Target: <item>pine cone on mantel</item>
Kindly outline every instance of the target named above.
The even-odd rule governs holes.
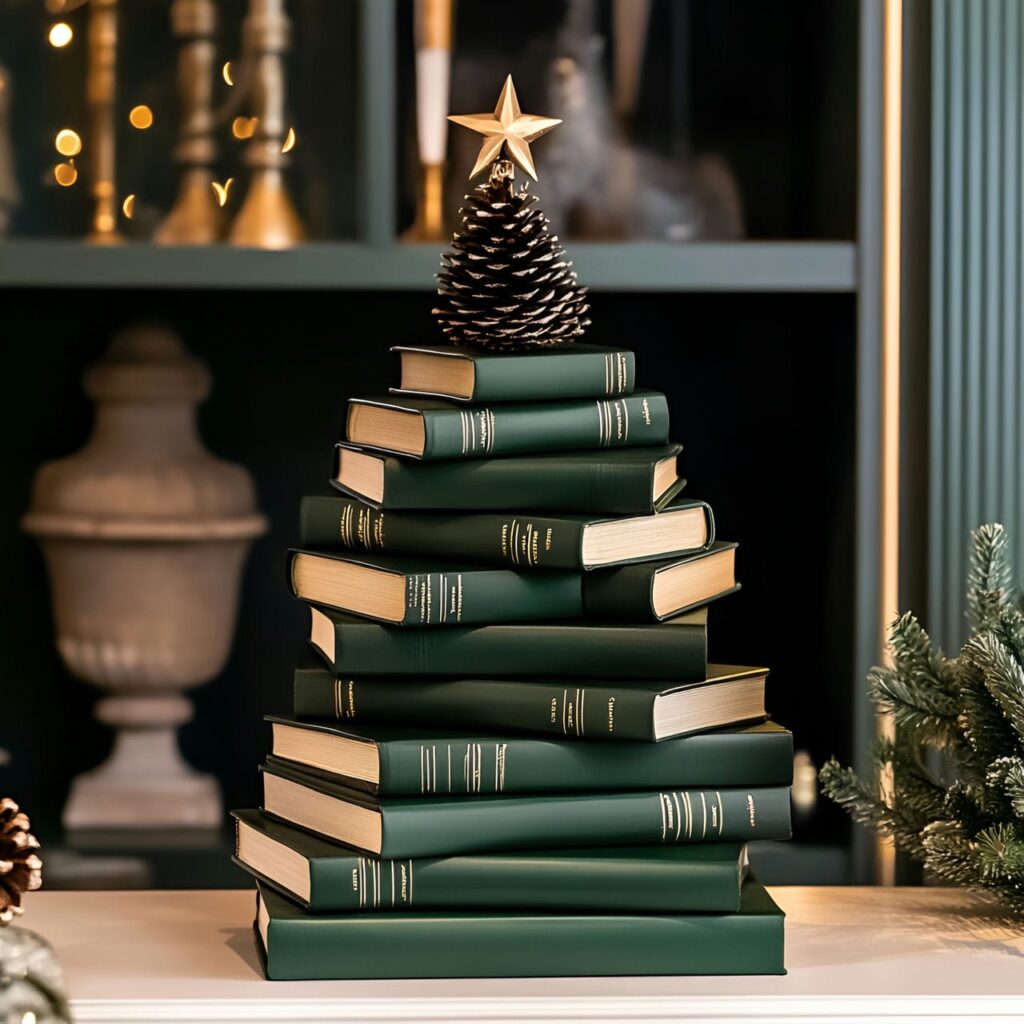
[[[37,839],[28,831],[30,824],[27,815],[20,811],[18,804],[10,798],[2,798],[0,802],[0,925],[6,925],[23,912],[21,901],[23,893],[38,889],[41,884],[42,861],[36,853],[40,845]]]

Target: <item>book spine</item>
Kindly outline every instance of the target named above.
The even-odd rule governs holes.
[[[625,621],[656,621],[653,594],[654,577],[647,564],[640,566],[628,566],[594,570],[587,573],[583,585],[585,613],[589,617]]]
[[[723,843],[721,859],[693,861],[652,856],[623,856],[613,849],[582,855],[533,853],[420,859],[384,860],[361,856],[310,857],[310,894],[307,908],[315,912],[337,912],[475,908],[499,906],[527,906],[534,909],[674,912],[703,911],[734,912],[738,907],[741,882],[740,847]]]
[[[382,675],[470,677],[489,667],[503,675],[613,679],[634,678],[670,680],[684,682],[705,679],[707,640],[705,624],[673,624],[661,626],[539,626],[523,625],[454,627],[444,630],[422,629],[388,629],[378,624],[335,621],[334,657],[328,663],[337,674],[347,676],[378,676]]]
[[[631,351],[590,352],[572,351],[571,346],[562,353],[549,353],[536,357],[525,354],[514,359],[496,359],[484,358],[475,360],[475,378],[474,401],[479,402],[527,400],[532,401],[566,398],[613,397],[632,393],[635,386],[635,357]]]
[[[388,458],[385,463],[385,506],[389,508],[494,510],[569,511],[580,513],[633,514],[649,513],[654,510],[653,488],[653,462],[605,464],[597,460],[538,456],[480,460],[451,460],[425,463]]]
[[[785,787],[750,789],[666,789],[655,792],[522,797],[518,796],[482,797],[473,800],[433,799],[399,799],[384,804],[382,858],[402,858],[519,849],[704,842],[745,842],[761,839],[788,839],[791,835],[789,789]]]
[[[467,914],[406,913],[373,917],[356,914],[328,916],[298,915],[272,916],[266,927],[266,972],[274,980],[504,977],[784,974],[784,917],[766,895],[757,913],[672,915],[613,914],[609,915]]]
[[[661,743],[640,742],[609,745],[597,743],[568,744],[551,740],[475,737],[429,742],[391,740],[381,743],[383,754],[378,792],[383,796],[454,795],[488,795],[629,790],[633,791],[669,787],[787,784],[791,781],[792,757],[788,734],[753,734],[734,732],[713,734],[706,741],[701,734],[668,740]]]
[[[447,680],[341,679],[322,669],[296,669],[293,712],[297,717],[326,718],[361,724],[420,725],[441,731],[462,730],[548,734],[565,739],[653,741],[653,693],[650,688],[632,689],[628,683],[579,687],[536,681],[500,679]]]
[[[580,574],[559,572],[527,575],[505,570],[481,570],[406,574],[406,608],[402,625],[411,627],[454,626],[478,623],[525,622],[580,618],[583,613],[582,585]]]
[[[569,519],[505,514],[455,515],[378,510],[358,500],[342,497],[308,496],[303,498],[300,507],[300,546],[323,550],[342,550],[407,554],[480,564],[508,565],[522,571],[536,568],[582,570],[581,548],[583,523]]]
[[[580,402],[554,402],[519,405],[470,406],[461,409],[429,410],[423,412],[426,440],[423,459],[479,458],[517,454],[616,447],[655,446],[668,441],[669,417],[665,396],[654,391],[635,395]]]

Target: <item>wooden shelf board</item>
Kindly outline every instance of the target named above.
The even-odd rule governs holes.
[[[159,247],[141,243],[102,248],[75,241],[45,240],[12,240],[0,243],[0,287],[74,287],[215,289],[432,290],[442,245],[373,245],[354,242],[308,244],[283,253],[221,246],[196,248]],[[596,291],[852,292],[857,288],[856,247],[853,242],[757,242],[673,244],[653,242],[628,243],[571,243],[567,246],[582,280]]]

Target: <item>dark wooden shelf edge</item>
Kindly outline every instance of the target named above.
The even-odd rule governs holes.
[[[313,243],[282,252],[225,247],[167,248],[138,243],[114,247],[98,247],[75,241],[11,240],[0,243],[0,287],[67,287],[215,289],[432,290],[442,245],[374,245],[358,243]],[[582,280],[596,291],[714,291],[851,292],[857,290],[856,247],[853,242],[795,242],[674,243],[570,243],[567,247]]]

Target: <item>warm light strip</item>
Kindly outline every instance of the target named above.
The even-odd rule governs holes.
[[[881,407],[882,431],[880,573],[880,630],[882,646],[886,647],[889,627],[899,610],[900,373],[901,209],[902,107],[902,0],[886,0],[884,29],[883,100],[882,397]],[[883,885],[895,885],[895,849],[890,839],[878,839],[876,846],[876,881]],[[894,739],[896,725],[890,715],[878,715],[875,729],[880,737]],[[893,781],[890,769],[880,780],[883,792],[891,794]]]

